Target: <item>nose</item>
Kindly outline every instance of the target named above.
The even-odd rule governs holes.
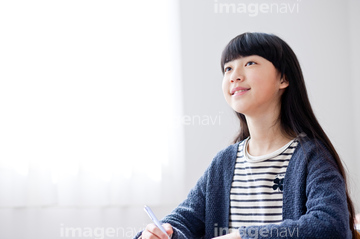
[[[243,80],[243,79],[239,77],[239,78],[229,80],[232,82],[230,83],[235,83],[233,82],[238,81],[242,82]]]
[[[240,82],[244,81],[245,77],[244,76],[239,70],[237,71],[234,70],[231,75],[230,80],[231,83],[235,83],[233,82],[238,81]]]

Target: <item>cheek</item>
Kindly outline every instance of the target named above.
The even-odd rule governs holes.
[[[271,79],[267,79],[267,81],[259,82],[257,89],[258,95],[258,99],[262,101],[266,101],[271,100],[277,97],[279,90],[277,87],[277,86],[276,82],[272,81]]]
[[[267,92],[268,91],[273,91],[279,86],[277,86],[280,81],[276,76],[276,75],[271,72],[268,72],[266,75],[265,72],[259,72],[257,73],[252,75],[251,77],[251,81],[253,85],[256,85],[256,88],[261,91]]]
[[[222,82],[222,89],[223,95],[227,103],[230,104],[230,100],[231,96],[229,94],[230,89],[230,85],[229,81],[224,78]]]

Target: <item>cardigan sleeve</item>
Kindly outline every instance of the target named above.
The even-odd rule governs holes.
[[[234,163],[235,161],[238,144],[233,144],[222,150],[216,154],[211,163],[192,189],[190,191],[186,199],[169,214],[161,220],[161,223],[167,223],[171,224],[173,231],[172,239],[178,239],[213,238],[214,225],[224,226],[228,225],[228,209],[229,194]],[[139,232],[134,239],[138,239],[142,232]]]
[[[286,173],[302,174],[305,181],[305,200],[304,213],[298,218],[286,219],[280,224],[270,224],[261,226],[245,227],[238,228],[242,239],[255,238],[302,238],[306,239],[313,238],[319,239],[324,238],[352,238],[349,223],[349,217],[344,179],[340,173],[334,159],[323,147],[318,148],[313,146],[307,152],[303,149],[303,156],[298,158],[298,162],[295,166],[293,170]],[[294,210],[302,206],[296,205],[282,205],[289,210]],[[293,194],[299,193],[295,185],[294,188],[286,188]],[[294,185],[302,182],[292,182]]]

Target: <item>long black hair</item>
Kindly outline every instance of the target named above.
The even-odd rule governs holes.
[[[303,132],[310,138],[318,140],[325,146],[335,160],[341,174],[345,180],[346,188],[347,203],[349,212],[350,228],[355,239],[356,233],[354,227],[354,222],[355,214],[353,204],[349,196],[345,170],[339,156],[331,142],[316,118],[311,106],[308,96],[301,68],[297,58],[295,54],[286,42],[285,42],[276,35],[263,33],[243,33],[230,41],[223,51],[221,58],[221,69],[224,74],[224,64],[240,57],[244,57],[252,55],[258,55],[270,61],[281,74],[281,78],[284,77],[289,82],[289,86],[286,88],[281,97],[281,108],[279,118],[281,129],[285,134],[294,138]],[[240,121],[240,130],[234,139],[234,143],[238,142],[250,136],[248,127],[245,116],[241,113],[235,112]]]

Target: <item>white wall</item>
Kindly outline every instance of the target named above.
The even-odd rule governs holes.
[[[360,212],[360,188],[359,184],[360,178],[359,172],[360,168],[360,164],[359,160],[360,156],[360,124],[359,126],[360,118],[360,96],[359,92],[360,88],[360,67],[359,69],[360,61],[359,55],[360,53],[360,30],[359,26],[360,22],[360,17],[359,13],[360,5],[360,1],[356,0],[350,0],[348,7],[349,15],[348,19],[350,32],[349,38],[350,42],[350,51],[351,55],[349,59],[350,59],[351,72],[350,79],[351,79],[350,83],[352,90],[351,92],[352,100],[351,104],[353,113],[353,124],[352,126],[355,139],[355,146],[354,144],[355,151],[354,155],[351,155],[348,159],[351,163],[348,164],[350,171],[351,182],[352,184],[353,200],[357,209],[357,212]]]
[[[360,211],[359,194],[359,186],[355,185],[359,178],[356,173],[359,169],[358,159],[360,155],[360,128],[356,122],[360,122],[360,98],[357,92],[360,88],[359,73],[360,36],[359,31],[360,18],[359,17],[360,5],[358,0],[319,0],[315,1],[305,0],[298,1],[294,0],[270,1],[274,3],[298,4],[299,13],[268,14],[262,13],[252,17],[242,13],[214,13],[215,3],[250,3],[250,1],[222,0],[180,0],[181,12],[181,30],[184,102],[184,114],[194,120],[193,124],[185,126],[185,147],[186,169],[185,186],[187,191],[192,187],[208,165],[214,155],[221,149],[228,145],[238,129],[234,115],[223,98],[221,88],[220,54],[227,42],[237,35],[246,31],[262,31],[277,34],[289,43],[298,56],[303,69],[311,101],[318,118],[348,167],[356,208]],[[144,226],[149,220],[140,207],[127,207],[125,208],[34,208],[0,209],[0,238],[15,239],[25,238],[36,239],[61,238],[61,226],[115,228],[122,227],[125,231]],[[153,208],[160,218],[165,215],[176,205],[164,205],[164,207]],[[126,235],[118,238],[131,238]],[[205,120],[213,120],[213,124]]]

